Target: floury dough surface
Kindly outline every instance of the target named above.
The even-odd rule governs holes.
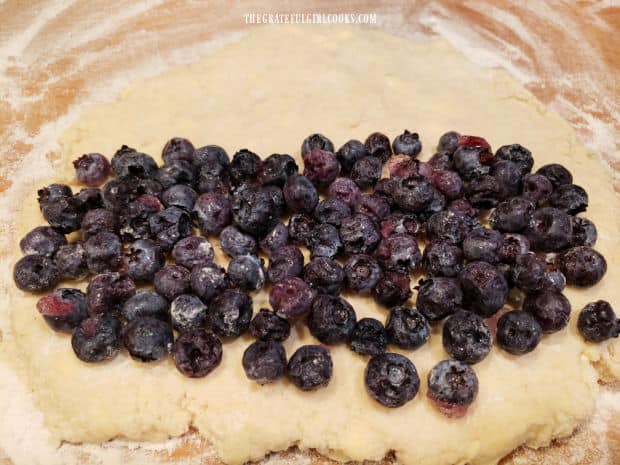
[[[312,132],[323,132],[338,146],[352,138],[362,139],[377,129],[393,137],[406,128],[420,132],[424,147],[421,158],[429,158],[441,133],[449,129],[486,137],[494,148],[517,141],[532,150],[538,166],[554,161],[566,164],[591,197],[587,214],[599,227],[598,249],[606,256],[610,269],[601,283],[587,290],[566,289],[574,310],[570,328],[546,337],[535,352],[518,358],[495,348],[484,361],[474,366],[480,382],[479,396],[464,419],[448,419],[433,409],[426,397],[426,374],[435,363],[447,357],[436,327],[428,344],[416,351],[402,351],[415,363],[423,383],[417,397],[400,409],[385,409],[365,394],[363,376],[366,360],[343,346],[331,347],[335,375],[327,388],[304,394],[285,381],[262,387],[246,379],[240,361],[249,337],[225,344],[222,365],[205,379],[187,379],[178,373],[170,360],[145,365],[134,361],[124,352],[108,364],[86,365],[72,354],[69,337],[51,332],[35,309],[36,298],[10,287],[8,330],[0,347],[32,389],[35,402],[44,413],[46,424],[56,440],[94,443],[117,437],[156,441],[184,433],[192,425],[211,441],[224,462],[235,464],[296,444],[342,460],[380,459],[392,450],[403,465],[423,464],[434,465],[494,463],[521,444],[544,445],[553,437],[567,435],[592,412],[597,391],[597,374],[590,362],[598,359],[614,376],[620,374],[617,342],[595,346],[584,345],[574,327],[576,312],[589,302],[603,297],[618,308],[620,274],[616,265],[620,260],[620,202],[611,189],[610,178],[595,156],[580,146],[567,122],[540,104],[504,72],[477,68],[443,42],[413,43],[382,33],[348,28],[274,26],[254,31],[238,42],[220,49],[204,62],[176,69],[128,88],[115,103],[90,107],[61,138],[63,153],[62,170],[51,174],[54,180],[76,183],[70,161],[81,153],[98,151],[110,156],[123,143],[156,156],[169,136],[186,136],[197,145],[220,144],[231,154],[245,146],[264,157],[274,152],[298,155],[302,139]],[[29,186],[18,225],[18,237],[43,221],[35,202],[35,186]],[[371,316],[384,320],[388,312],[369,299],[346,295],[360,317]],[[297,346],[314,342],[305,329],[297,327],[285,344],[289,356]],[[268,304],[263,292],[254,298],[254,311]]]

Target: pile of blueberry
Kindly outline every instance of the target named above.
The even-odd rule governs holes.
[[[485,139],[449,131],[440,138],[436,152],[427,163],[416,160],[422,148],[418,134],[406,131],[391,142],[383,133],[372,133],[364,143],[351,139],[336,152],[330,139],[316,133],[302,141],[303,174],[292,156],[276,153],[264,159],[243,148],[230,159],[222,147],[211,145],[196,149],[188,139],[173,138],[164,146],[162,167],[148,155],[123,145],[110,161],[98,153],[84,155],[74,162],[78,181],[88,187],[74,194],[69,186],[55,183],[38,191],[40,209],[49,226],[36,227],[19,242],[25,256],[14,266],[14,281],[21,290],[34,293],[54,291],[38,300],[37,308],[52,329],[70,333],[75,356],[86,362],[100,362],[116,356],[123,345],[133,359],[148,363],[172,354],[177,370],[190,377],[203,377],[220,365],[224,342],[248,332],[256,339],[246,350],[241,361],[248,378],[264,384],[286,376],[300,390],[312,390],[328,384],[333,371],[328,345],[347,343],[353,352],[369,357],[364,383],[370,396],[386,407],[399,407],[415,397],[421,384],[415,367],[405,355],[387,352],[388,346],[414,351],[430,340],[430,325],[443,324],[442,341],[449,358],[438,363],[428,374],[428,396],[439,410],[450,416],[462,416],[478,394],[478,379],[471,366],[487,357],[495,340],[498,347],[516,356],[534,350],[544,334],[564,329],[571,315],[571,305],[562,292],[565,285],[592,286],[607,272],[605,258],[592,248],[598,235],[594,223],[578,214],[586,210],[589,196],[560,164],[547,164],[534,172],[531,151],[518,144],[502,146],[494,154]],[[599,342],[619,335],[620,325],[608,302],[598,301],[588,305],[579,313],[578,327],[585,340]],[[385,324],[373,318],[357,319],[355,309],[340,295],[343,291],[367,295],[389,310]],[[292,323],[304,324],[321,344],[301,346],[288,360],[282,342],[289,337]],[[261,309],[254,317],[251,293],[268,285],[271,310]],[[226,270],[214,261],[214,248],[205,237],[219,237],[220,248],[231,258]],[[63,280],[82,280],[93,274],[85,293],[76,288],[54,288]],[[510,294],[522,296],[522,310],[503,311]],[[414,308],[405,305],[412,296],[411,275],[421,273]],[[306,264],[300,247],[308,248],[311,259]]]

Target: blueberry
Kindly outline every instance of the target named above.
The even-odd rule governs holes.
[[[572,233],[570,243],[571,247],[578,246],[594,246],[597,240],[598,233],[594,223],[586,218],[573,216],[571,217],[572,229]]]
[[[270,196],[273,202],[274,206],[274,216],[279,217],[286,213],[287,208],[286,203],[282,189],[280,187],[273,185],[262,186],[262,189],[265,192]],[[262,235],[267,231],[261,231],[260,235]]]
[[[234,185],[239,185],[246,181],[252,181],[256,180],[261,168],[262,161],[258,155],[246,149],[243,149],[234,154],[234,155],[229,168],[231,180]]]
[[[279,316],[274,312],[267,309],[260,309],[258,313],[254,316],[249,327],[249,331],[252,336],[260,340],[270,340],[280,342],[282,342],[289,337],[291,328],[289,322],[285,319]]]
[[[242,365],[248,379],[253,380],[262,385],[273,382],[283,377],[286,373],[286,369],[287,363],[285,350],[281,343],[273,340],[257,341],[248,346],[244,353],[242,359]]]
[[[427,381],[428,387],[427,396],[433,403],[440,412],[449,417],[457,418],[465,415],[468,407],[472,404],[477,396],[479,387],[478,379],[473,369],[468,365],[462,362],[455,360],[443,360],[433,367],[429,373]]]
[[[140,178],[150,178],[155,177],[158,169],[157,164],[153,158],[146,154],[134,151],[125,151],[121,150],[116,152],[111,161],[112,169],[118,179],[127,176],[134,176]]]
[[[315,220],[308,215],[301,213],[297,213],[290,216],[287,228],[288,228],[288,239],[293,243],[297,245],[304,245],[309,247],[311,243],[312,233],[316,224]]]
[[[369,293],[376,285],[383,276],[383,271],[377,260],[371,256],[363,254],[359,254],[350,256],[345,264],[344,269],[346,280],[346,284],[349,289],[357,293]]]
[[[48,257],[52,257],[60,247],[67,244],[65,236],[49,226],[40,226],[33,229],[22,238],[19,243],[21,251],[26,255],[42,255]]]
[[[511,199],[501,202],[493,211],[489,219],[490,224],[492,228],[503,232],[521,232],[528,226],[531,216],[534,211],[534,206],[529,200],[522,197],[513,197]]]
[[[386,330],[381,322],[373,318],[363,318],[358,320],[350,334],[349,339],[349,346],[352,351],[362,355],[377,355],[385,352],[387,347],[388,340]]]
[[[314,227],[312,231],[310,243],[311,257],[312,259],[320,257],[334,258],[341,253],[343,249],[343,245],[339,235],[338,229],[334,226],[330,224],[319,224]]]
[[[40,209],[41,209],[50,201],[60,198],[69,198],[73,196],[73,193],[71,187],[65,184],[51,184],[47,186],[42,188],[37,191],[38,197],[38,201]]]
[[[184,267],[179,265],[166,265],[158,271],[155,274],[153,282],[157,292],[170,301],[179,295],[188,293],[190,286],[190,271]]]
[[[402,273],[416,271],[421,262],[422,256],[417,242],[415,238],[407,234],[393,234],[387,238],[382,239],[374,254],[384,270],[401,272]]]
[[[573,177],[571,173],[568,169],[563,166],[559,164],[554,163],[552,164],[548,164],[541,167],[537,170],[537,174],[544,176],[551,182],[554,189],[562,185],[569,184],[573,183]]]
[[[298,174],[293,174],[287,178],[283,190],[284,195],[287,206],[292,213],[312,213],[318,203],[318,194],[317,190],[310,180],[306,176]]]
[[[74,197],[81,205],[82,210],[86,211],[103,207],[103,198],[102,194],[101,189],[97,188],[86,188],[80,190]]]
[[[447,153],[451,155],[455,152],[459,145],[460,135],[457,131],[448,131],[441,136],[438,142],[437,151]]]
[[[224,165],[215,160],[209,160],[200,166],[196,182],[196,190],[200,193],[205,193],[214,192],[222,195],[226,195],[230,189],[231,185],[229,169],[227,165]]]
[[[392,154],[391,144],[389,138],[385,135],[379,132],[374,132],[367,137],[364,144],[371,156],[378,158],[384,163],[389,159]]]
[[[404,178],[396,178],[397,184],[392,193],[392,197],[396,205],[405,212],[416,213],[420,213],[427,210],[437,195],[441,195],[427,179],[419,175],[414,175]]]
[[[88,238],[84,243],[84,248],[86,255],[87,263],[89,270],[93,273],[101,273],[109,271],[116,271],[119,267],[121,263],[122,244],[119,238],[116,234],[110,232],[102,231]]]
[[[459,280],[463,293],[463,308],[473,311],[485,318],[492,316],[507,302],[509,290],[507,282],[503,274],[494,266],[485,262],[471,262],[466,265],[459,275]]]
[[[501,316],[497,323],[497,328],[496,339],[499,346],[506,351],[515,355],[521,355],[533,351],[539,343],[543,332],[541,326],[530,313],[522,311],[509,311]]]
[[[334,153],[334,148],[333,144],[330,139],[325,136],[321,134],[316,133],[310,135],[303,140],[301,147],[301,151],[302,157],[311,151],[316,149],[328,151]]]
[[[379,195],[383,197],[390,206],[392,208],[396,209],[398,208],[394,200],[394,194],[399,188],[400,180],[397,176],[396,178],[381,178],[374,187],[373,192],[375,195]]]
[[[303,175],[307,177],[317,189],[321,190],[327,188],[337,177],[340,171],[340,164],[332,152],[315,148],[303,155],[304,167]]]
[[[377,224],[368,215],[357,213],[343,220],[339,230],[340,236],[344,246],[345,252],[349,254],[367,254],[372,253],[379,243],[381,236]]]
[[[269,256],[273,253],[286,245],[288,241],[288,228],[283,223],[279,221],[260,239],[259,244],[260,249]]]
[[[369,395],[383,406],[391,408],[400,407],[414,398],[419,390],[420,382],[418,374],[415,367],[411,361],[402,355],[394,353],[384,353],[373,356],[369,361],[366,368],[364,376],[366,389]]]
[[[460,310],[447,318],[444,324],[442,332],[442,339],[443,345],[447,353],[456,360],[470,364],[478,363],[486,357],[490,351],[492,346],[492,336],[489,327],[481,317],[474,313],[462,310]]]
[[[195,149],[192,143],[188,139],[180,137],[174,137],[168,140],[162,150],[162,158],[165,164],[176,160],[180,160],[188,162],[192,162]]]
[[[401,349],[410,350],[414,350],[420,347],[426,343],[430,337],[430,328],[428,320],[418,310],[403,306],[398,306],[391,309],[386,325],[386,332],[389,343],[394,345]]]
[[[270,193],[264,188],[247,187],[238,192],[233,196],[232,205],[232,214],[233,222],[243,231],[258,237],[270,230],[278,220],[279,214],[276,203]]]
[[[527,293],[541,290],[543,288],[547,267],[545,261],[533,253],[527,253],[516,256],[513,264],[511,268],[511,281],[514,286]]]
[[[389,307],[401,305],[410,298],[412,294],[410,286],[410,279],[407,274],[388,271],[381,278],[373,289],[372,294],[377,303]]]
[[[522,189],[522,178],[521,167],[517,164],[507,160],[498,160],[492,167],[490,172],[493,178],[497,181],[498,189],[498,195],[500,199],[505,199],[519,195]]]
[[[50,199],[42,206],[42,214],[51,227],[64,234],[79,230],[84,213],[82,205],[80,201],[73,197],[55,197]]]
[[[112,211],[105,209],[93,209],[85,213],[81,223],[81,234],[83,239],[85,240],[99,232],[105,231],[114,233],[118,233],[118,221],[116,216]]]
[[[314,211],[314,217],[318,222],[332,225],[336,227],[340,227],[343,220],[351,215],[351,209],[348,204],[341,200],[334,198],[329,198],[319,202]]]
[[[276,314],[290,321],[294,320],[309,312],[314,297],[314,293],[308,284],[298,277],[288,277],[279,281],[272,286],[269,293],[269,301]]]
[[[468,261],[483,261],[494,264],[499,263],[500,259],[500,253],[503,246],[503,236],[497,231],[482,227],[474,229],[468,233],[464,240],[462,245],[464,257]]]
[[[546,263],[547,269],[543,278],[542,289],[548,291],[558,292],[562,292],[566,285],[566,279],[563,273],[556,267],[554,263]]]
[[[174,185],[181,184],[192,187],[196,181],[197,175],[197,168],[188,161],[179,160],[175,160],[166,163],[158,169],[155,177],[160,183],[164,189],[168,189]]]
[[[565,184],[557,187],[554,191],[549,199],[549,204],[553,207],[563,210],[572,215],[585,211],[586,211],[588,204],[588,193],[580,186],[572,184]]]
[[[190,270],[197,266],[201,266],[212,262],[214,257],[214,251],[212,246],[205,238],[198,236],[189,236],[177,242],[172,250],[172,258],[175,260],[176,264],[183,266]]]
[[[125,270],[132,279],[137,282],[148,282],[153,280],[155,275],[165,264],[165,257],[163,252],[159,246],[153,241],[149,239],[142,239],[134,242],[125,250],[122,258]]]
[[[375,185],[381,176],[382,170],[382,164],[381,159],[371,156],[366,156],[359,159],[353,164],[350,175],[352,179],[361,190]]]
[[[410,214],[405,214],[397,211],[390,214],[380,222],[380,233],[383,238],[387,238],[395,234],[407,234],[415,236],[416,234],[420,232],[422,227],[421,220],[414,215]]]
[[[431,167],[435,170],[440,170],[448,172],[455,172],[457,175],[456,171],[452,171],[454,167],[452,154],[444,151],[438,151],[432,155],[428,162]]]
[[[428,220],[426,229],[428,240],[444,240],[454,244],[460,244],[472,228],[472,220],[463,214],[446,210],[433,214]]]
[[[224,227],[231,223],[231,205],[229,200],[221,194],[210,192],[199,196],[196,201],[192,212],[195,224],[204,235],[216,235],[220,233]]]
[[[89,273],[86,254],[82,242],[78,241],[60,247],[54,256],[54,262],[61,275],[61,278],[71,280],[80,280],[85,278]]]
[[[453,157],[454,168],[462,177],[468,181],[480,176],[488,174],[490,170],[490,165],[494,159],[487,141],[482,138],[474,136],[460,136],[458,146],[454,152]]]
[[[511,233],[505,233],[503,236],[503,243],[499,253],[500,260],[505,263],[514,263],[516,257],[523,254],[527,254],[530,250],[530,244],[528,238],[521,234]]]
[[[330,184],[328,191],[328,199],[338,200],[345,203],[351,208],[355,206],[361,194],[359,187],[350,179],[346,178],[338,178]]]
[[[275,283],[285,278],[290,277],[300,276],[303,270],[303,265],[304,257],[300,250],[294,246],[285,246],[273,252],[269,259],[269,267],[267,273],[267,277],[271,283]]]
[[[313,259],[304,267],[303,274],[303,279],[312,288],[321,293],[336,295],[340,293],[344,287],[345,274],[343,269],[339,263],[333,259],[325,257],[318,257]]]
[[[356,213],[364,214],[368,216],[378,223],[387,217],[390,213],[390,206],[383,196],[376,194],[362,194],[359,198],[353,210]]]
[[[209,305],[207,321],[212,331],[219,336],[225,338],[236,338],[245,332],[249,327],[253,311],[252,304],[252,300],[249,295],[238,290],[228,289],[213,298]]]
[[[324,294],[320,294],[313,300],[310,313],[308,316],[307,324],[311,334],[321,342],[329,345],[346,342],[348,341],[351,334],[356,323],[356,314],[351,305],[345,300],[339,297]]]
[[[355,162],[363,157],[371,155],[370,153],[364,144],[357,140],[348,140],[336,153],[336,157],[341,165],[341,172],[346,175],[349,174]]]
[[[276,185],[280,187],[283,187],[287,177],[298,172],[298,166],[294,159],[290,155],[284,154],[272,154],[263,161],[261,171],[259,176],[260,180],[263,185]]]
[[[523,303],[523,310],[529,312],[539,323],[544,333],[551,333],[556,332],[566,327],[570,318],[571,308],[570,302],[562,293],[546,291],[527,294]]]
[[[460,199],[456,199],[451,202],[447,205],[447,210],[464,216],[473,220],[477,220],[479,212],[478,208],[474,208],[466,199],[462,198]]]
[[[444,240],[436,240],[428,243],[424,250],[422,260],[422,268],[428,276],[435,276],[456,277],[463,267],[463,252],[461,248]]]
[[[142,195],[148,195],[160,198],[159,197],[163,191],[163,186],[156,179],[148,178],[130,177],[132,178],[126,178],[125,180],[130,186],[133,198],[136,198]]]
[[[120,221],[120,227],[119,231],[122,239],[127,242],[141,239],[145,239],[149,237],[151,233],[149,222],[151,216],[156,213],[160,212],[164,208],[158,198],[150,195],[143,195],[128,204],[119,215]]]
[[[208,162],[213,161],[217,162],[223,166],[227,166],[231,163],[228,155],[226,151],[221,147],[217,145],[208,145],[196,149],[193,154],[193,163],[198,166],[201,166]]]
[[[539,174],[528,174],[523,178],[522,185],[522,191],[521,196],[530,201],[534,204],[539,206],[547,202],[553,191],[553,186],[549,179]]]
[[[579,332],[586,341],[593,342],[602,342],[608,339],[618,337],[620,330],[620,323],[615,314],[614,310],[608,302],[603,300],[599,300],[588,304],[581,310],[578,318],[577,327]]]
[[[530,242],[531,248],[535,251],[552,252],[559,251],[566,248],[569,244],[572,234],[572,224],[569,215],[561,210],[549,207],[545,207],[534,211],[524,233]]]
[[[171,322],[174,329],[178,331],[184,331],[196,327],[202,327],[206,321],[207,315],[207,307],[196,295],[190,294],[181,294],[171,302],[170,309]]]
[[[475,207],[481,209],[488,209],[497,206],[502,197],[501,188],[498,179],[490,175],[481,175],[471,180],[468,185],[466,191],[467,200]]]
[[[174,185],[164,191],[161,196],[161,200],[166,207],[178,207],[186,210],[187,211],[191,211],[198,196],[195,190],[189,186],[182,184]]]
[[[413,157],[417,157],[421,151],[422,147],[421,142],[417,133],[412,133],[408,130],[404,130],[404,132],[396,137],[392,143],[392,147],[394,154],[399,154],[408,155]]]
[[[265,280],[263,264],[263,260],[254,255],[237,255],[230,260],[227,271],[230,280],[233,285],[245,291],[255,291],[262,288]]]
[[[121,334],[122,324],[117,318],[111,315],[96,315],[82,320],[72,335],[71,344],[74,352],[79,360],[89,363],[99,362],[111,359],[117,355],[120,350],[121,344]]]
[[[305,391],[313,390],[327,386],[332,376],[333,369],[333,365],[330,354],[324,347],[316,345],[306,345],[298,348],[291,357],[287,365],[287,375],[289,380],[299,389]]]
[[[92,315],[114,313],[131,297],[136,293],[136,287],[134,282],[127,276],[122,275],[118,273],[104,273],[95,276],[89,283],[86,292],[86,301],[89,314]]]
[[[454,171],[442,170],[434,170],[431,177],[431,181],[433,186],[449,200],[460,198],[464,195],[465,189],[464,183],[458,173]]]
[[[416,305],[419,311],[431,322],[436,322],[456,312],[461,308],[463,301],[463,293],[459,284],[459,280],[455,278],[439,277],[432,277],[430,278],[421,280],[419,284]]]
[[[168,323],[156,318],[146,317],[140,317],[132,320],[123,328],[122,337],[124,345],[133,359],[143,362],[149,362],[158,360],[166,356],[171,352],[173,340],[173,331]]]
[[[566,283],[581,287],[586,287],[591,286],[599,282],[607,271],[607,264],[605,258],[598,252],[590,247],[582,246],[574,247],[559,255],[556,260],[558,267],[566,278]]]
[[[193,328],[179,334],[172,347],[172,354],[176,368],[183,374],[191,378],[198,378],[206,376],[219,366],[222,358],[222,344],[218,337],[210,331],[200,328]]]
[[[495,155],[496,160],[501,161],[510,161],[519,167],[520,174],[524,175],[531,172],[534,162],[531,151],[519,144],[515,143],[516,144],[505,145],[496,150]]]
[[[229,283],[225,270],[215,263],[211,263],[200,266],[197,266],[192,269],[190,277],[191,289],[194,293],[200,297],[203,301],[208,302],[214,297],[228,287]]]
[[[46,322],[54,331],[67,332],[71,333],[88,315],[84,293],[80,289],[64,288],[59,288],[52,293],[39,299],[36,305],[39,312],[43,317]]]
[[[158,318],[164,321],[168,321],[170,316],[169,313],[169,303],[165,298],[153,291],[147,290],[141,290],[125,301],[120,310],[120,315],[127,321],[131,321],[137,318],[146,317]]]
[[[387,166],[390,178],[406,178],[408,177],[422,175],[420,171],[421,162],[410,157],[404,156],[398,156],[391,160],[390,161]],[[433,170],[432,168],[429,173],[428,181],[431,177],[430,175]],[[433,168],[429,165],[427,166]]]
[[[165,251],[171,250],[178,241],[192,234],[192,221],[189,213],[182,209],[175,206],[167,208],[160,212],[153,214],[149,219],[149,223],[152,237],[161,248]]]
[[[57,285],[60,280],[60,272],[53,261],[49,258],[41,255],[27,255],[19,260],[15,265],[13,271],[13,278],[16,285],[21,290],[32,293],[44,292],[52,289]]]

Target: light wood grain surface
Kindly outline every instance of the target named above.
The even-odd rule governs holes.
[[[603,162],[620,174],[620,4],[617,0],[585,1],[494,0],[444,1],[421,0],[384,2],[319,0],[310,2],[258,2],[199,1],[61,0],[0,0],[0,194],[10,188],[16,167],[27,154],[50,137],[50,123],[61,121],[79,103],[93,100],[99,92],[140,73],[144,69],[160,69],[203,56],[209,49],[202,45],[255,26],[245,25],[244,13],[287,13],[322,12],[377,13],[378,26],[404,36],[442,35],[467,53],[472,60],[504,66],[544,103],[554,108],[572,124],[585,144],[600,155]],[[539,451],[522,450],[505,460],[505,464],[619,464],[620,457],[620,414],[608,417],[606,430],[586,425],[571,438]],[[205,441],[195,435],[190,435],[176,448],[159,454],[160,459],[172,462],[191,457],[198,463],[218,463]],[[325,459],[313,455],[313,464],[328,463]],[[292,462],[296,455],[294,451],[284,455]],[[620,181],[616,181],[614,188],[620,192]],[[44,156],[58,156],[52,150]]]

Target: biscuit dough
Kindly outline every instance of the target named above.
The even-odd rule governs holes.
[[[386,409],[367,396],[362,378],[366,360],[343,346],[331,347],[335,373],[327,389],[302,393],[284,381],[262,387],[246,379],[240,361],[249,336],[225,344],[222,365],[206,378],[196,380],[183,377],[169,360],[148,364],[137,363],[124,352],[109,363],[86,365],[73,356],[69,337],[52,332],[35,310],[36,297],[9,287],[7,329],[0,347],[3,357],[32,388],[33,396],[55,440],[93,443],[115,438],[155,441],[182,434],[192,425],[213,444],[224,461],[235,465],[296,444],[342,460],[382,459],[391,450],[403,465],[492,464],[523,443],[536,447],[568,434],[593,411],[598,376],[590,361],[599,361],[611,374],[620,375],[620,363],[614,354],[620,347],[615,341],[597,346],[584,344],[574,328],[577,312],[589,301],[604,298],[617,307],[620,303],[620,247],[620,203],[611,186],[610,177],[594,155],[579,145],[570,126],[501,70],[480,69],[443,42],[412,42],[376,31],[323,26],[273,26],[256,29],[236,43],[220,48],[208,60],[178,68],[129,87],[116,102],[90,106],[61,138],[62,159],[50,180],[76,183],[70,160],[85,152],[97,151],[111,156],[122,143],[157,156],[168,137],[186,136],[197,145],[220,144],[231,154],[245,146],[263,156],[287,151],[298,158],[302,138],[315,131],[328,135],[337,147],[351,138],[363,139],[377,129],[393,137],[406,128],[420,133],[424,147],[421,158],[429,158],[441,133],[449,129],[486,137],[494,148],[517,141],[532,150],[537,166],[554,161],[564,163],[590,195],[590,206],[585,215],[595,221],[600,231],[596,248],[606,256],[610,269],[601,283],[587,290],[566,289],[574,310],[570,328],[545,337],[535,352],[516,358],[495,347],[484,361],[474,366],[480,382],[480,394],[464,419],[450,419],[438,413],[426,399],[426,375],[433,365],[447,356],[442,347],[439,327],[434,329],[430,343],[416,351],[400,351],[414,361],[422,381],[418,396],[400,409]],[[43,222],[35,201],[35,186],[30,186],[18,222],[18,237]],[[346,295],[360,317],[371,316],[384,320],[388,313],[369,298]],[[314,343],[307,330],[298,325],[285,344],[289,356],[301,344]],[[254,297],[254,311],[269,305],[264,291]],[[16,244],[13,263],[20,255]]]

